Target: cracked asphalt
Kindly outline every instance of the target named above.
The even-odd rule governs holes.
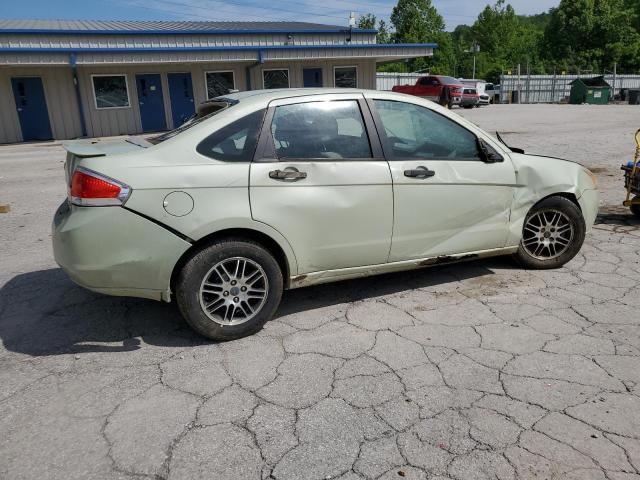
[[[54,143],[0,147],[0,203],[11,203],[11,213],[0,215],[0,474],[2,479],[329,479],[411,479],[456,480],[510,479],[640,480],[640,223],[619,206],[623,196],[619,165],[632,157],[638,107],[497,106],[463,114],[490,131],[502,128],[508,141],[533,152],[558,155],[577,160],[598,172],[603,198],[600,216],[581,253],[564,269],[543,272],[520,270],[506,258],[383,276],[287,292],[275,318],[256,336],[222,344],[209,343],[187,329],[174,306],[144,300],[106,297],[77,288],[52,262],[48,223],[64,194],[61,147]]]

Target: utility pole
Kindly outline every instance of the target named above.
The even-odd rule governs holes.
[[[518,104],[522,103],[521,102],[521,90],[522,92],[521,85],[521,65],[519,62],[518,67],[518,86],[517,84],[518,90]]]
[[[531,79],[530,74],[530,65],[529,58],[527,58],[527,87],[526,85],[527,98],[526,103],[530,103],[530,83]]]
[[[475,41],[474,40],[470,49],[465,52],[468,53],[472,53],[473,55],[473,70],[472,79],[475,79],[476,75],[476,54],[481,51],[480,50],[480,45]]]
[[[617,79],[617,62],[614,62],[613,79],[613,85],[612,100],[614,100],[615,99]]]

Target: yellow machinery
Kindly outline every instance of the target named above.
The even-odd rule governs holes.
[[[625,172],[625,186],[627,190],[627,195],[623,205],[629,207],[635,216],[640,217],[640,137],[640,130],[638,130],[635,135],[636,145],[635,159],[622,167]]]

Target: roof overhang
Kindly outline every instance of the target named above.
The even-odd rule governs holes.
[[[438,47],[434,42],[424,44],[361,44],[238,46],[174,47],[119,47],[97,48],[48,48],[16,47],[0,48],[0,65],[68,65],[74,61],[77,65],[118,64],[205,62],[223,61],[228,62],[255,62],[262,63],[272,61],[354,58],[362,58],[375,59],[378,63],[433,55],[433,50]]]

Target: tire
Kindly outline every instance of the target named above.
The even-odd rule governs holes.
[[[635,217],[640,218],[640,204],[634,204],[632,205],[631,205],[630,209],[632,213]],[[640,201],[640,196],[636,196],[634,199],[634,201]]]
[[[524,267],[530,269],[554,269],[563,266],[577,255],[583,245],[586,231],[586,225],[579,207],[565,197],[555,196],[546,199],[535,205],[526,216],[523,228],[523,236],[518,251],[514,255],[515,259]]]
[[[188,324],[198,333],[210,339],[223,341],[236,339],[256,333],[274,314],[280,302],[283,289],[283,277],[281,269],[273,255],[261,245],[250,240],[238,238],[229,238],[210,244],[194,254],[185,264],[177,277],[176,288],[176,300],[180,311]]]

